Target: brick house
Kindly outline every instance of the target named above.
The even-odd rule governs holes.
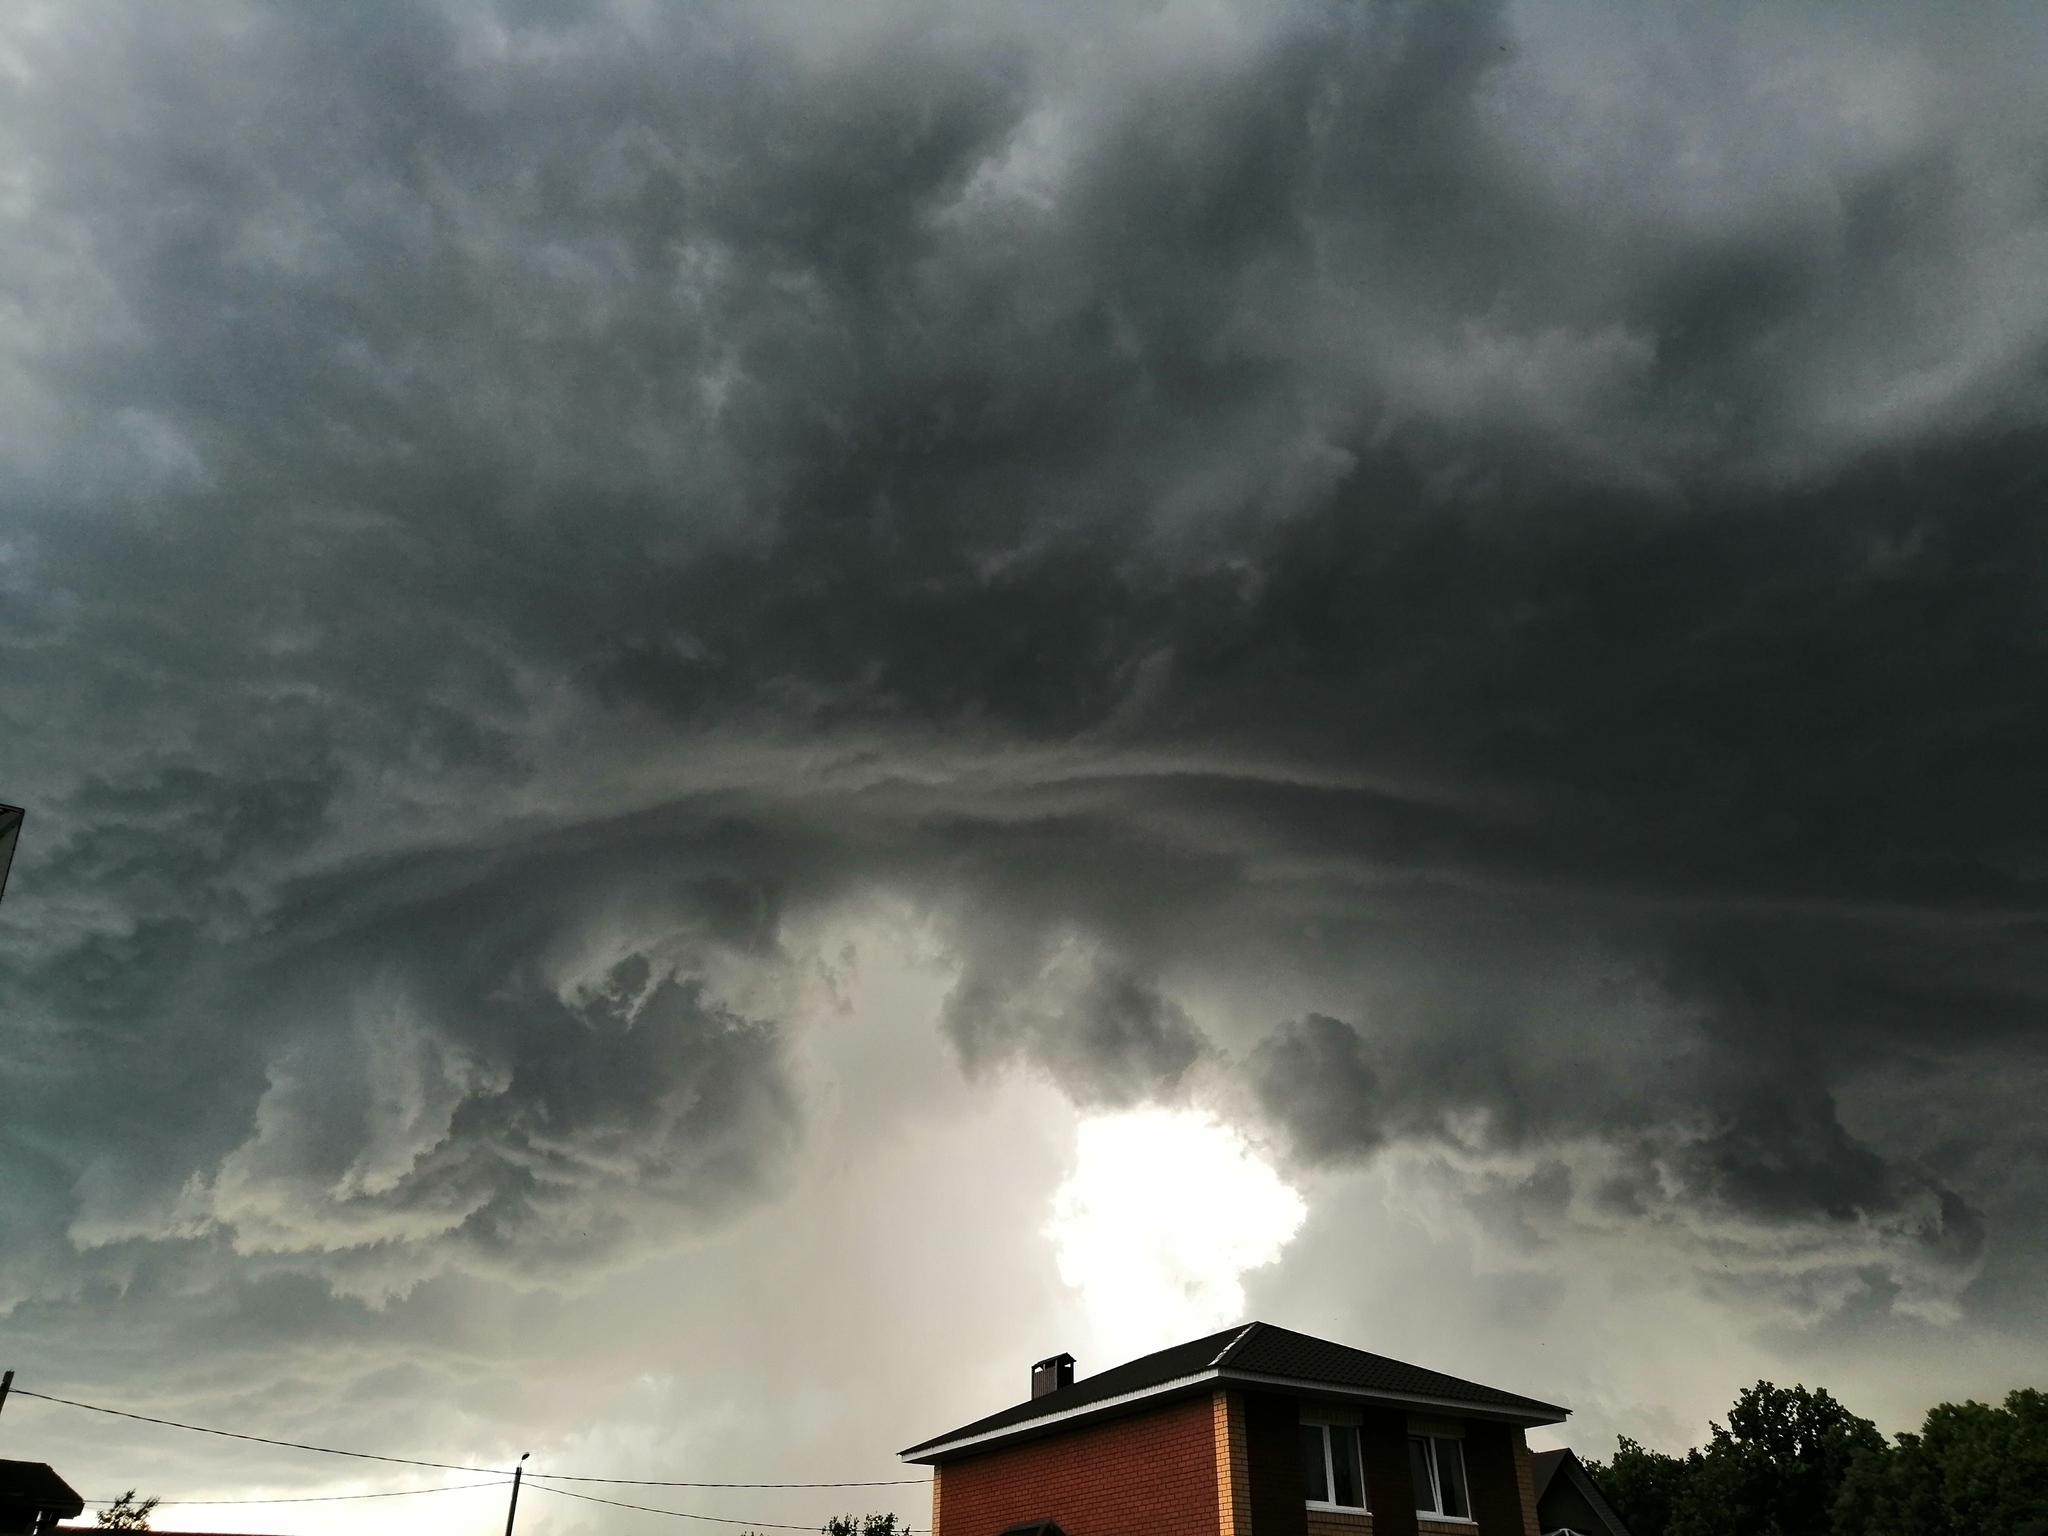
[[[933,1466],[933,1536],[1123,1536],[1540,1536],[1526,1427],[1563,1421],[1566,1409],[1258,1322],[1156,1352],[1076,1382],[1071,1356],[1059,1355],[1033,1366],[1031,1399],[901,1452],[904,1460]]]

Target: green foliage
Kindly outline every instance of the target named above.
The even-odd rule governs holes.
[[[900,1523],[895,1513],[866,1515],[857,1520],[851,1515],[831,1517],[821,1529],[821,1536],[910,1536],[907,1522]]]
[[[1724,1425],[1711,1424],[1709,1445],[1680,1458],[1663,1455],[1623,1438],[1610,1464],[1588,1463],[1589,1471],[1634,1536],[1833,1536],[1835,1505],[1859,1453],[1883,1453],[1884,1441],[1874,1424],[1850,1412],[1824,1390],[1786,1389],[1762,1381],[1740,1393]]]
[[[1633,1536],[1667,1536],[1673,1509],[1685,1490],[1688,1476],[1701,1457],[1696,1450],[1683,1459],[1647,1449],[1632,1439],[1620,1436],[1613,1461],[1605,1464],[1589,1459],[1583,1465]]]
[[[1920,1434],[1899,1434],[1896,1445],[1859,1456],[1847,1480],[1836,1512],[1839,1536],[2048,1536],[2048,1394],[2029,1389],[2010,1392],[2002,1409],[1974,1402],[1939,1405],[1928,1412]]]
[[[1824,1390],[1786,1389],[1761,1381],[1738,1396],[1726,1426],[1710,1425],[1711,1437],[1674,1508],[1667,1536],[1727,1536],[1732,1531],[1754,1536],[1832,1536],[1835,1506],[1858,1452],[1883,1452],[1884,1439],[1873,1423],[1850,1412]]]
[[[101,1509],[96,1517],[98,1528],[121,1531],[149,1531],[149,1516],[160,1502],[159,1497],[153,1496],[137,1501],[136,1490],[130,1488],[112,1504]]]

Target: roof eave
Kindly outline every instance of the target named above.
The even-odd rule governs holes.
[[[1232,1381],[1354,1401],[1400,1407],[1432,1409],[1454,1413],[1458,1416],[1510,1423],[1525,1428],[1564,1422],[1572,1410],[1534,1400],[1523,1400],[1518,1404],[1487,1404],[1464,1399],[1375,1389],[1226,1368],[1218,1374]]]
[[[1475,1403],[1467,1400],[1362,1388],[1335,1383],[1250,1372],[1226,1366],[1211,1369],[972,1434],[951,1436],[912,1447],[898,1454],[901,1460],[915,1464],[934,1464],[956,1456],[1038,1436],[1055,1428],[1115,1414],[1139,1403],[1178,1397],[1208,1382],[1275,1388],[1322,1397],[1412,1409],[1425,1409],[1529,1427],[1562,1422],[1571,1412],[1567,1409],[1526,1399],[1525,1405]]]

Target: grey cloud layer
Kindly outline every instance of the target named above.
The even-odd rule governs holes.
[[[351,1294],[382,1295],[442,1266],[557,1280],[670,1224],[717,1218],[771,1186],[803,1132],[785,918],[890,893],[937,915],[962,965],[941,1020],[970,1072],[1028,1058],[1085,1103],[1212,1091],[1266,1115],[1306,1161],[1365,1156],[1397,1139],[1532,1163],[1516,1202],[1756,1234],[1878,1230],[1871,1294],[2027,1249],[2048,1188],[2010,1130],[1937,1089],[1991,1055],[2013,1080],[2041,1079],[2041,343],[2048,321],[2038,19],[1748,10],[1597,17],[1536,7],[924,8],[697,10],[390,5],[325,12],[84,7],[13,30],[7,391],[1,789],[34,813],[6,905],[8,1180],[7,1295],[62,1294],[151,1244],[308,1267]],[[1940,1109],[1908,1116],[1872,1085],[1918,1077]]]

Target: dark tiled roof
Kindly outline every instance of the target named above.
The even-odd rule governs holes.
[[[48,1464],[37,1462],[0,1460],[0,1504],[56,1511],[60,1518],[75,1517],[83,1511],[83,1500]]]
[[[1029,1422],[1034,1419],[1143,1389],[1208,1370],[1243,1329],[1239,1328],[1174,1346],[1111,1368],[1036,1399],[1029,1400],[912,1447],[900,1454],[909,1457],[937,1444]]]
[[[934,1446],[1028,1424],[1037,1419],[1157,1387],[1211,1370],[1284,1379],[1311,1388],[1322,1386],[1401,1398],[1425,1398],[1556,1421],[1566,1411],[1545,1403],[1257,1321],[1131,1360],[1044,1396],[1021,1403],[907,1449],[901,1455],[914,1458]]]
[[[1563,1413],[1552,1405],[1388,1358],[1262,1323],[1252,1323],[1229,1352],[1224,1364],[1233,1370],[1340,1386],[1404,1397],[1427,1397],[1518,1412]]]
[[[1535,1498],[1540,1501],[1566,1456],[1570,1454],[1568,1448],[1532,1453],[1531,1462]]]
[[[1531,1458],[1535,1497],[1540,1507],[1554,1481],[1562,1474],[1567,1487],[1575,1488],[1612,1536],[1628,1536],[1627,1528],[1600,1488],[1571,1449],[1562,1448],[1533,1454]],[[1543,1514],[1539,1506],[1539,1520]]]

